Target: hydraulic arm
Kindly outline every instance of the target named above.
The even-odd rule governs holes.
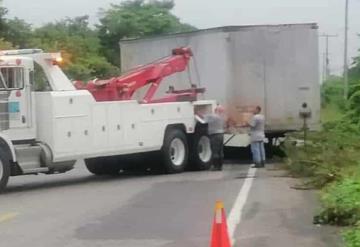
[[[202,93],[206,90],[192,85],[190,89],[182,90],[176,90],[171,86],[166,96],[158,99],[154,99],[154,96],[164,78],[173,74],[184,71],[188,68],[189,62],[193,54],[190,48],[182,47],[173,50],[171,55],[153,62],[149,64],[135,68],[120,77],[116,77],[106,80],[94,80],[85,85],[81,82],[76,82],[74,86],[78,89],[86,89],[90,91],[97,101],[112,101],[131,100],[136,91],[145,86],[149,85],[147,92],[141,102],[146,103],[175,102],[178,101],[193,101],[197,99],[197,94]]]

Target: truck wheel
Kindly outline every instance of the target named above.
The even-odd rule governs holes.
[[[7,155],[1,149],[0,152],[0,193],[6,188],[10,175],[10,163]]]
[[[105,175],[101,160],[100,158],[92,158],[90,159],[85,159],[85,164],[89,172],[93,173],[95,175]]]
[[[182,130],[178,129],[171,129],[167,131],[165,138],[162,150],[162,155],[165,171],[170,174],[183,172],[188,162],[188,146],[186,136]]]
[[[103,173],[106,175],[119,175],[119,174],[121,167],[118,161],[119,161],[117,157],[106,157],[102,159],[101,160],[103,171]]]
[[[96,175],[118,175],[120,170],[120,166],[117,163],[117,159],[114,157],[100,157],[102,158],[98,158],[86,159],[85,162],[87,169],[92,173]]]
[[[194,137],[191,149],[191,164],[193,169],[196,170],[209,170],[211,166],[212,156],[211,144],[210,139],[206,131],[201,131],[200,129],[199,133],[196,133]]]

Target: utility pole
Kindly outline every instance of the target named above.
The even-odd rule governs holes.
[[[345,0],[345,26],[344,45],[344,99],[347,100],[348,96],[349,85],[348,78],[348,23],[349,5],[349,0]]]
[[[322,82],[325,83],[327,78],[325,77],[327,77],[326,74],[326,53],[323,53],[322,56],[323,63],[322,64]]]
[[[328,78],[330,74],[330,69],[329,64],[330,66],[329,51],[329,38],[334,38],[338,36],[338,35],[323,34],[320,36],[325,38],[326,46],[325,56],[325,60],[324,64],[325,64],[324,68],[325,70],[323,74],[324,75],[323,80],[324,81],[326,81]]]

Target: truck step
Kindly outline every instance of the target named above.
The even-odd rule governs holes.
[[[26,172],[24,170],[24,174],[34,174],[43,173],[47,173],[49,172],[49,168],[37,168],[33,169],[27,169]]]
[[[21,168],[24,173],[24,174],[33,173],[39,169],[39,168],[43,168],[41,162],[41,154],[42,150],[40,146],[26,145],[19,145],[15,146],[15,151],[17,158],[17,162],[18,164]]]

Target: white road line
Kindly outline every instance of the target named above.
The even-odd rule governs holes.
[[[230,238],[231,241],[234,246],[235,244],[235,236],[234,236],[236,228],[239,224],[241,220],[243,209],[246,203],[252,184],[255,178],[256,170],[258,169],[254,168],[250,168],[248,171],[246,179],[245,179],[240,191],[232,208],[228,216],[228,230]]]

